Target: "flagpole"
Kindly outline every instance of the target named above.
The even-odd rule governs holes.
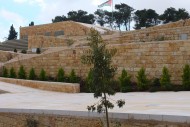
[[[112,1],[112,32],[113,30],[113,0]]]

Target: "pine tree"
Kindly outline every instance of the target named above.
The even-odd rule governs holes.
[[[132,89],[131,80],[130,82],[131,76],[130,77],[125,69],[123,69],[122,72],[121,77],[119,77],[120,84],[121,90],[122,92],[126,92],[131,90]]]
[[[13,24],[10,28],[9,35],[8,36],[8,40],[18,39],[17,38],[17,36],[18,32],[16,32],[14,26],[13,28]]]
[[[57,81],[60,82],[64,82],[65,79],[64,74],[65,74],[63,68],[60,68],[58,71],[57,77]]]
[[[10,73],[9,78],[16,78],[16,73],[13,67],[10,69]]]
[[[21,79],[26,79],[26,74],[25,70],[23,66],[20,66],[20,68],[18,74],[18,78]]]
[[[183,70],[182,81],[183,86],[187,89],[190,89],[190,67],[187,63],[187,66],[186,64]]]
[[[161,87],[168,90],[169,89],[171,88],[171,82],[170,77],[171,77],[167,68],[165,67],[163,67],[162,74],[160,81]]]
[[[145,69],[143,68],[142,67],[138,73],[137,78],[137,84],[140,90],[146,90],[148,87],[148,81],[147,77],[145,73]]]
[[[40,72],[39,79],[42,81],[46,81],[47,79],[45,70],[42,68]]]
[[[29,78],[31,80],[35,80],[36,78],[36,76],[34,68],[31,68],[29,75],[28,79]]]

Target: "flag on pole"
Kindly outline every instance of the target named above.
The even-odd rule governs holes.
[[[112,0],[109,0],[99,5],[98,7],[101,8],[105,6],[111,6],[112,4]]]

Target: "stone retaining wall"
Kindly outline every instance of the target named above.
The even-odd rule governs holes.
[[[161,42],[137,43],[122,44],[114,45],[108,45],[108,48],[117,48],[117,54],[113,58],[113,65],[118,68],[117,70],[116,77],[120,76],[123,69],[126,69],[132,77],[132,81],[136,81],[136,76],[141,67],[145,68],[149,79],[155,78],[155,77],[159,78],[162,73],[162,69],[165,65],[168,68],[171,75],[172,82],[176,84],[180,84],[182,79],[182,71],[185,64],[190,64],[190,41],[184,40],[186,41],[165,41]],[[42,54],[38,56],[27,59],[21,60],[14,62],[6,63],[5,66],[9,69],[13,66],[16,70],[17,73],[21,64],[25,67],[27,73],[29,73],[29,70],[33,67],[38,75],[39,75],[41,68],[45,68],[46,74],[52,77],[56,77],[59,69],[61,67],[65,70],[65,74],[68,75],[73,68],[75,70],[77,75],[85,78],[89,72],[90,66],[85,65],[81,63],[81,56],[88,47],[81,47],[79,48],[70,48],[60,51],[48,54]]]
[[[41,48],[56,47],[60,47],[67,46],[67,44],[65,40],[60,38],[52,37],[42,36],[38,35],[40,36],[29,36],[28,41],[28,49],[37,48]]]
[[[27,121],[31,122],[35,122],[38,123],[38,127],[104,127],[106,122],[105,117],[104,115],[100,115],[96,113],[81,112],[73,111],[62,111],[40,110],[35,110],[29,109],[31,110],[23,109],[0,109],[1,110],[0,115],[0,127],[28,127],[27,125]],[[114,113],[110,113],[110,127],[163,127],[189,127],[190,125],[189,117],[181,116],[165,116],[157,115],[135,114],[130,114]],[[159,119],[162,118],[164,119]]]
[[[19,85],[33,88],[38,89],[50,91],[62,92],[69,93],[79,93],[80,91],[80,85],[78,84],[67,83],[53,82],[38,81],[30,80],[15,79],[5,78],[0,77],[0,81],[10,83]]]
[[[8,61],[16,56],[18,55],[15,53],[8,52],[4,51],[0,51],[0,62],[4,62]]]
[[[90,28],[84,26],[78,23],[71,21],[64,21],[66,22],[61,22],[48,24],[38,25],[27,27],[20,27],[20,37],[21,39],[25,38],[29,38],[27,37],[31,36],[41,35],[46,36],[55,36],[55,33],[59,31],[63,31],[64,33],[64,35],[69,36],[79,36],[86,35],[90,32]]]

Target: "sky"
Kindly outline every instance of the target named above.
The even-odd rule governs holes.
[[[19,32],[20,25],[21,26],[28,26],[31,21],[34,21],[35,25],[42,24],[51,23],[52,19],[56,16],[61,15],[65,15],[70,11],[76,11],[80,9],[86,11],[90,13],[94,13],[98,8],[98,5],[106,1],[107,0],[0,0],[0,41],[2,42],[8,35],[10,27],[13,24],[17,32]],[[137,10],[144,9],[152,9],[156,10],[157,13],[162,14],[166,8],[173,7],[177,9],[180,8],[185,8],[189,13],[190,11],[190,1],[188,0],[135,0],[113,0],[113,3],[116,4],[124,3],[127,4]],[[105,7],[101,9],[104,9],[110,11],[111,11],[111,7]]]

